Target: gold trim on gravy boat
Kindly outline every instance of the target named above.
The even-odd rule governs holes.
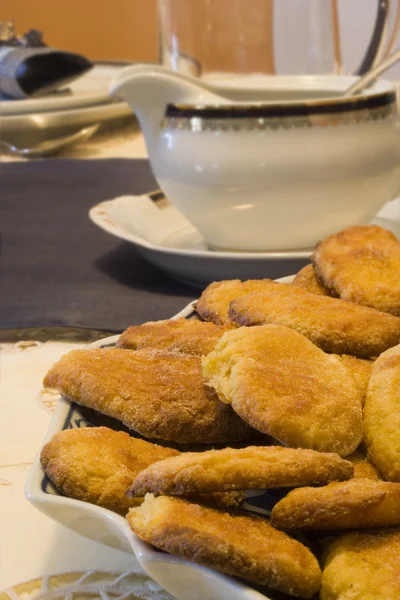
[[[194,132],[211,131],[215,132],[230,131],[259,131],[318,127],[334,127],[374,121],[389,120],[394,119],[397,111],[395,103],[381,107],[370,109],[348,111],[339,113],[312,114],[301,116],[292,116],[256,117],[248,116],[232,118],[224,118],[196,116],[165,116],[162,122],[162,129],[185,130]]]

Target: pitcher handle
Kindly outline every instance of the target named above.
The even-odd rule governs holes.
[[[355,72],[356,75],[362,75],[368,71],[388,54],[396,41],[400,26],[400,0],[378,0],[378,9],[373,32],[367,50],[359,67]],[[393,6],[395,10],[395,19],[392,32],[386,47],[385,49],[385,39],[387,36],[390,23],[390,14]]]

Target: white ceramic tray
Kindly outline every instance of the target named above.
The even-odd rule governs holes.
[[[159,584],[179,600],[272,600],[276,598],[288,598],[280,594],[266,595],[250,587],[243,582],[187,560],[157,550],[137,537],[131,530],[125,518],[107,509],[60,495],[45,475],[38,455],[30,473],[26,486],[26,495],[29,501],[43,513],[79,534],[101,543],[126,552],[134,553],[142,568]],[[94,422],[89,415],[93,414],[61,397],[43,443],[47,443],[59,430],[104,424],[104,422]],[[265,514],[269,511],[262,507],[268,505],[267,492],[257,492],[248,496],[247,503],[249,511]],[[101,347],[114,346],[119,335],[94,342],[90,347]],[[195,318],[195,312],[191,303],[174,317]],[[283,282],[291,282],[292,276],[279,280]]]

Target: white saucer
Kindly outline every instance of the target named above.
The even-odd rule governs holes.
[[[171,274],[174,278],[197,287],[203,287],[216,280],[237,278],[239,279],[276,278],[295,273],[310,260],[312,249],[300,251],[249,253],[241,252],[215,251],[207,247],[199,232],[167,201],[161,192],[140,196],[124,196],[98,204],[90,210],[89,217],[98,226],[113,235],[134,244],[142,255],[150,262]],[[372,222],[391,230],[400,238],[400,200],[396,199],[385,206]]]
[[[194,286],[203,288],[211,282],[216,280],[237,278],[239,279],[276,278],[294,273],[309,261],[312,250],[284,252],[247,253],[243,252],[213,251],[207,247],[198,231],[173,207],[167,201],[161,193],[139,196],[124,196],[98,204],[89,211],[89,217],[98,226],[114,236],[133,243],[145,259],[171,274],[174,278]]]

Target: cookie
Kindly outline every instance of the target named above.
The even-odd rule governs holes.
[[[216,395],[203,381],[199,357],[152,349],[134,351],[117,348],[98,348],[92,349],[74,350],[65,355],[51,369],[45,377],[44,386],[56,388],[73,401],[119,420],[126,426],[147,438],[179,443],[222,443],[243,440],[253,436],[255,431],[240,419],[231,408],[222,404]]]
[[[259,446],[240,449],[230,448],[193,453],[184,453],[179,456],[153,464],[138,474],[131,488],[132,494],[143,495],[150,492],[160,494],[184,494],[192,492],[212,492],[219,491],[261,489],[325,484],[331,481],[337,481],[352,478],[354,471],[352,464],[333,453],[322,453],[304,449],[294,449],[277,446]]]
[[[204,377],[215,390],[222,401],[230,403],[239,416],[256,429],[273,437],[288,446],[295,448],[308,448],[322,452],[337,452],[341,457],[352,453],[361,442],[363,433],[362,422],[362,394],[352,375],[337,357],[326,354],[306,338],[292,329],[277,325],[267,325],[258,327],[242,328],[225,333],[212,352],[202,359]]]
[[[317,561],[309,549],[302,544],[270,526],[266,520],[253,516],[233,515],[185,501],[181,499],[163,496],[157,497],[147,495],[141,507],[131,509],[127,517],[129,523],[136,536],[162,550],[210,567],[219,571],[301,598],[310,598],[320,588],[320,569]]]

